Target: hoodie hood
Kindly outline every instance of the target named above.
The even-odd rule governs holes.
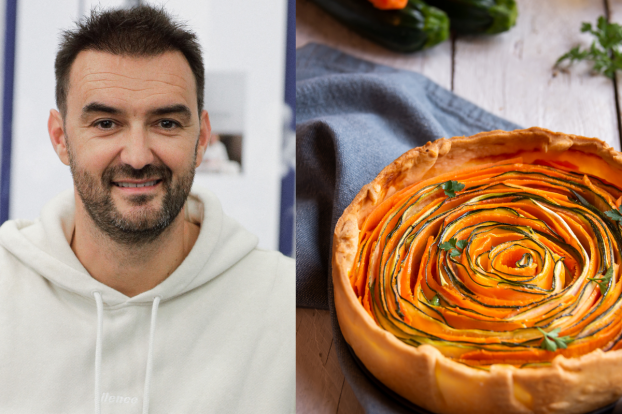
[[[178,268],[164,281],[152,289],[131,298],[92,278],[76,257],[70,246],[74,225],[75,202],[73,190],[65,191],[57,196],[43,207],[39,220],[16,220],[8,221],[0,227],[0,244],[22,262],[53,284],[66,290],[93,300],[93,292],[100,292],[103,302],[110,307],[135,303],[151,303],[157,297],[165,301],[190,291],[210,281],[234,265],[255,248],[258,241],[256,237],[242,227],[234,220],[223,213],[221,204],[214,194],[207,190],[194,188],[186,203],[186,219],[200,225],[200,233],[191,251]]]

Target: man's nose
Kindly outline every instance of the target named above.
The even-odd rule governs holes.
[[[134,128],[131,128],[124,141],[124,146],[120,154],[121,162],[125,164],[129,165],[135,169],[141,169],[147,165],[152,164],[154,160],[154,155],[150,146],[150,141],[147,131],[141,127]]]

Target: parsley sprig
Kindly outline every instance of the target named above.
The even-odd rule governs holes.
[[[536,327],[544,336],[542,341],[540,347],[548,351],[555,352],[559,348],[566,349],[568,344],[574,340],[570,336],[558,337],[561,328],[556,328],[549,332],[547,332],[538,327]]]
[[[461,183],[457,181],[450,180],[442,184],[441,188],[442,187],[447,197],[452,198],[456,196],[456,192],[463,190],[465,188],[465,184]]]
[[[617,208],[619,209],[614,209],[604,212],[604,214],[610,218],[615,221],[618,221],[621,225],[622,223],[622,206],[621,206]]]
[[[604,74],[610,78],[614,78],[616,70],[622,69],[622,54],[619,49],[622,42],[622,26],[616,23],[608,23],[604,16],[598,18],[596,27],[593,27],[591,23],[586,22],[582,23],[581,32],[586,33],[590,33],[597,38],[591,44],[589,48],[583,49],[579,46],[573,48],[557,60],[555,67],[567,59],[571,65],[575,61],[579,61],[584,60],[593,62],[593,71]]]
[[[452,257],[460,255],[467,244],[468,243],[466,239],[457,241],[455,236],[448,241],[440,244],[439,246],[441,249],[449,252],[448,254]]]
[[[611,280],[612,279],[614,270],[612,265],[603,276],[604,277],[598,278],[588,278],[589,281],[593,281],[598,284],[599,287],[602,294],[604,295]]]

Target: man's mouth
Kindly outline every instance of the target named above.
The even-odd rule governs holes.
[[[113,184],[119,187],[128,188],[140,188],[144,187],[155,186],[156,185],[162,181],[161,179],[155,179],[157,180],[147,181],[137,182],[123,181],[113,182]]]

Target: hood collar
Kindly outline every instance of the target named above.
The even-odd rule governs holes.
[[[152,303],[156,297],[160,297],[163,302],[205,284],[231,267],[256,247],[258,240],[234,220],[223,213],[220,202],[213,193],[204,189],[194,188],[188,199],[186,211],[186,219],[200,224],[200,233],[191,251],[178,268],[166,279],[154,288],[131,298],[93,279],[74,254],[69,244],[73,233],[75,206],[73,189],[63,192],[46,204],[38,220],[11,220],[4,223],[0,229],[0,244],[26,265],[55,285],[93,300],[93,292],[100,291],[104,303],[109,306],[116,306],[134,303]]]

